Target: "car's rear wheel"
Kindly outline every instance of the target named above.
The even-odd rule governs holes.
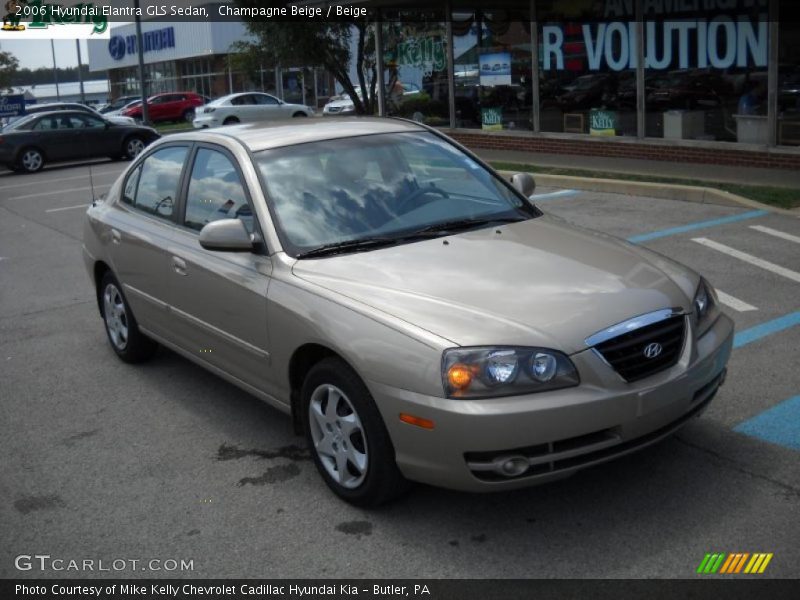
[[[124,141],[124,153],[126,157],[132,160],[137,156],[145,149],[146,145],[143,139],[137,136],[131,136]]]
[[[188,123],[192,123],[195,117],[195,111],[194,109],[185,110],[182,116],[183,120]]]
[[[134,363],[142,362],[151,358],[157,349],[157,344],[140,332],[137,322],[123,293],[119,283],[111,272],[107,271],[101,279],[99,290],[100,308],[109,341],[117,356],[125,362]]]
[[[41,151],[35,148],[24,148],[19,156],[18,164],[23,171],[30,173],[34,173],[39,171],[43,168],[45,160]]]
[[[349,366],[338,358],[328,358],[319,362],[309,371],[302,389],[302,403],[306,436],[316,467],[331,490],[346,501],[359,506],[377,506],[393,499],[405,491],[407,484],[396,464],[393,446],[380,414],[365,384]]]
[[[231,125],[240,123],[240,120],[236,117],[228,117],[223,121],[223,125]]]
[[[308,115],[306,113],[298,111],[292,115],[294,119],[295,118],[302,117],[307,117]]]

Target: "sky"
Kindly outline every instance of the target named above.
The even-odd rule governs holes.
[[[0,50],[12,53],[19,61],[19,67],[34,69],[41,67],[52,68],[53,64],[51,46],[48,40],[2,40],[0,44]],[[78,63],[76,46],[74,40],[54,40],[57,67],[75,67]],[[80,40],[81,48],[81,59],[84,64],[88,64],[88,54],[86,46],[86,40]]]

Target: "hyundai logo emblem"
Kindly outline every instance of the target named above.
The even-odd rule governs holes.
[[[657,343],[649,343],[645,348],[643,352],[644,356],[649,359],[653,359],[659,356],[662,352],[663,348],[661,344]]]
[[[126,49],[126,44],[125,39],[121,36],[117,35],[112,37],[109,41],[108,49],[111,56],[114,60],[120,60],[125,57]]]

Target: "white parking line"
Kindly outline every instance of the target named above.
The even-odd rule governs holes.
[[[93,188],[89,186],[87,187],[76,188],[61,190],[57,190],[19,196],[8,198],[8,200],[15,200],[47,196],[63,194],[82,191],[91,191]],[[112,184],[105,184],[103,185],[95,185],[93,189],[97,190],[103,188],[110,188]]]
[[[758,225],[756,226],[750,226],[750,228],[782,239],[796,243],[800,243],[800,237],[767,227]]]
[[[91,205],[87,203],[82,204],[73,206],[50,209],[45,211],[46,213],[50,213],[63,211],[81,208],[87,208]]]
[[[719,301],[723,304],[739,312],[746,312],[759,310],[754,306],[749,304],[718,289],[716,291]]]
[[[44,180],[38,179],[35,181],[30,181],[23,183],[2,186],[4,190],[18,188],[29,188],[36,185],[59,183],[72,180],[83,179],[89,180],[88,170],[86,174],[60,178],[53,180],[46,179]],[[101,177],[108,175],[118,176],[122,171],[102,171],[100,172],[92,170],[92,175],[94,178]]]
[[[736,249],[705,238],[693,238],[693,241],[743,261],[759,267],[800,283],[800,273],[740,251]]]

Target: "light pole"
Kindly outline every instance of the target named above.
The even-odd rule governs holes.
[[[141,19],[139,15],[139,0],[134,0],[134,5],[136,9],[135,23],[136,25],[136,42],[138,58],[140,88],[142,96],[142,122],[149,125],[149,113],[147,101],[145,74],[143,54],[143,49],[141,25]]]
[[[54,80],[56,88],[57,100],[59,101],[61,100],[60,95],[58,77],[55,52],[54,45],[54,41],[55,40],[51,39],[51,48],[53,64],[53,72]]]
[[[76,38],[76,44],[78,63],[78,76],[80,87],[80,95],[81,103],[85,103],[85,97],[84,84],[82,74],[82,65],[80,45],[80,41]]]

